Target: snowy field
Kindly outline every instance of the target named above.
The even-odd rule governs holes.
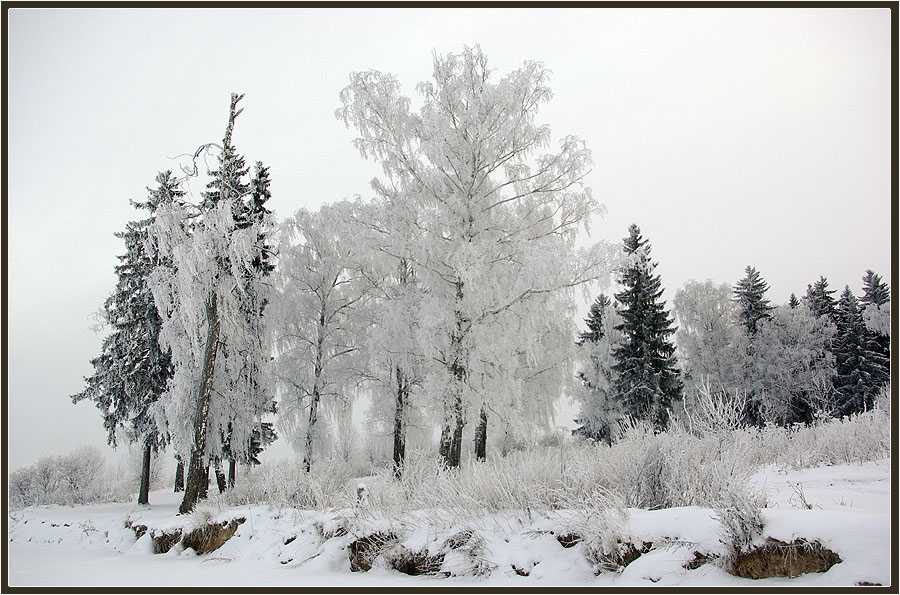
[[[795,578],[742,579],[729,574],[712,562],[687,569],[696,552],[713,557],[724,553],[723,533],[713,510],[694,506],[651,511],[630,508],[620,521],[623,535],[634,544],[652,543],[648,550],[619,571],[596,574],[586,555],[585,543],[565,548],[556,537],[565,533],[578,513],[571,511],[497,513],[460,520],[436,511],[418,511],[401,520],[381,518],[364,506],[344,510],[312,511],[256,505],[207,510],[205,520],[221,521],[242,517],[246,519],[224,546],[203,556],[177,545],[165,554],[155,554],[149,533],[137,539],[125,521],[161,530],[191,525],[204,515],[176,516],[180,495],[165,491],[152,492],[150,508],[130,504],[102,504],[71,507],[32,507],[8,513],[8,586],[231,586],[235,587],[400,586],[658,586],[802,586],[806,587],[853,586],[862,583],[889,585],[891,570],[891,459],[871,463],[827,466],[797,471],[766,467],[751,478],[751,487],[766,493],[763,536],[790,542],[798,538],[819,542],[839,555],[842,561],[823,573],[808,573]],[[444,556],[439,575],[408,576],[393,569],[379,557],[368,572],[351,572],[347,546],[365,532],[379,530],[394,533],[406,550],[435,553],[448,536],[466,529],[479,535],[478,555],[458,549]]]

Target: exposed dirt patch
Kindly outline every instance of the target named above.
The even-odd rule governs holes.
[[[651,542],[643,542],[639,548],[634,543],[617,541],[617,546],[614,552],[589,555],[589,559],[599,567],[598,574],[600,571],[617,572],[621,570],[643,554],[649,552],[653,545]]]
[[[710,562],[716,558],[716,556],[712,556],[696,551],[695,550],[693,559],[685,563],[682,567],[688,570],[694,570],[709,562]]]
[[[237,518],[225,522],[213,524],[208,524],[193,530],[185,535],[182,541],[185,548],[190,548],[195,550],[197,554],[205,554],[214,551],[219,548],[233,536],[239,525],[245,522],[246,518]]]
[[[409,550],[405,546],[398,544],[389,549],[384,553],[384,557],[387,563],[395,570],[408,575],[434,575],[439,574],[441,568],[444,560],[444,554],[430,555],[426,552]]]
[[[557,534],[555,537],[562,547],[566,548],[570,548],[574,546],[582,540],[582,538],[580,535],[573,533],[568,533],[566,534]]]
[[[350,569],[354,572],[366,572],[370,570],[375,559],[379,555],[397,540],[397,536],[391,533],[378,532],[360,538],[350,543],[348,547],[348,555],[350,563]]]
[[[159,554],[166,553],[181,540],[182,534],[182,530],[178,529],[171,533],[169,533],[160,531],[152,534],[153,543],[154,545],[154,554]]]
[[[134,531],[137,539],[140,539],[147,531],[147,525],[134,525],[131,520],[132,519],[127,519],[125,523],[125,527],[130,530]]]
[[[769,538],[764,545],[746,554],[738,556],[728,573],[745,578],[757,579],[771,577],[793,577],[812,572],[825,572],[834,565],[841,562],[841,558],[835,553],[822,546],[818,541],[810,542],[801,538],[789,543]]]

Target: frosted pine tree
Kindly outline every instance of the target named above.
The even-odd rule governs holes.
[[[156,180],[159,186],[149,190],[147,202],[131,204],[149,212],[150,218],[128,223],[125,231],[115,235],[125,241],[126,251],[115,268],[118,278],[116,290],[104,303],[101,311],[104,322],[112,328],[112,333],[104,339],[101,355],[91,361],[95,373],[86,378],[87,388],[72,397],[73,403],[88,399],[94,402],[102,414],[110,445],[117,446],[117,435],[121,430],[129,442],[140,442],[142,446],[141,482],[138,497],[138,504],[148,504],[151,455],[166,444],[166,430],[151,416],[151,408],[165,390],[172,371],[170,356],[159,345],[161,323],[148,282],[157,261],[157,253],[145,242],[156,212],[184,195],[169,171],[158,174]]]
[[[646,420],[658,428],[666,427],[672,405],[682,398],[682,384],[675,357],[675,348],[671,340],[676,330],[661,298],[663,292],[659,275],[652,274],[657,264],[650,260],[650,247],[648,241],[643,238],[637,225],[632,224],[629,229],[629,236],[624,239],[624,253],[628,259],[620,275],[619,282],[624,289],[615,295],[617,310],[623,321],[616,328],[623,333],[623,339],[613,352],[616,362],[614,369],[617,374],[614,390],[625,414],[637,420]]]
[[[835,301],[833,296],[836,291],[828,289],[828,280],[822,275],[819,280],[807,287],[807,292],[804,298],[812,313],[817,317],[828,316],[832,322],[837,322],[837,313]]]
[[[853,414],[873,408],[875,396],[880,388],[889,381],[889,361],[880,351],[875,335],[866,326],[858,300],[846,286],[838,302],[837,313],[837,331],[834,348],[836,374],[833,382],[838,394],[838,404],[836,413],[841,416]]]
[[[518,424],[521,416],[545,416],[559,392],[526,397],[546,401],[515,408],[526,395],[518,390],[526,385],[524,378],[552,364],[539,337],[561,331],[558,313],[543,308],[561,306],[547,294],[570,294],[573,287],[605,275],[606,267],[600,248],[581,252],[574,247],[575,232],[599,208],[582,182],[590,166],[590,154],[581,140],[567,136],[555,152],[537,154],[549,144],[550,128],[534,124],[537,108],[552,95],[546,84],[548,70],[533,61],[495,82],[485,56],[477,46],[456,55],[434,56],[434,80],[417,85],[424,103],[417,114],[410,111],[410,99],[401,95],[398,79],[375,71],[353,73],[336,115],[360,134],[353,142],[363,157],[380,161],[387,179],[373,183],[376,191],[412,205],[397,214],[416,213],[421,240],[408,255],[421,282],[429,288],[420,333],[423,355],[438,365],[424,379],[423,390],[438,398],[442,414],[440,452],[443,462],[452,468],[459,465],[464,426],[474,415],[479,421],[475,445],[484,444],[489,419]],[[500,319],[515,321],[519,334],[501,332]],[[564,356],[543,378],[571,364]],[[570,320],[564,327],[570,338],[574,330]],[[557,347],[567,341],[550,341]]]
[[[603,440],[610,444],[615,436],[623,414],[618,402],[614,397],[613,388],[615,379],[613,368],[615,361],[613,357],[613,349],[621,338],[621,333],[614,328],[621,323],[609,297],[601,293],[591,306],[588,317],[585,322],[588,329],[579,333],[580,370],[577,375],[582,385],[576,394],[581,402],[579,417],[575,420],[579,425],[572,433],[597,441]]]
[[[770,313],[774,308],[764,296],[769,287],[762,278],[759,272],[753,266],[747,266],[744,278],[740,280],[734,288],[734,299],[739,307],[739,319],[748,335],[752,337],[757,332],[760,321],[771,317]]]
[[[859,300],[866,326],[874,335],[879,354],[890,361],[891,343],[890,339],[891,333],[891,311],[890,288],[886,283],[882,281],[881,276],[868,269],[863,277],[863,295]]]
[[[177,452],[187,464],[185,494],[179,510],[188,513],[205,490],[210,465],[220,465],[226,455],[225,442],[231,446],[227,455],[244,461],[249,457],[254,429],[260,431],[264,419],[275,407],[268,385],[269,350],[259,304],[266,302],[268,287],[258,261],[267,248],[261,240],[266,234],[266,219],[247,224],[243,219],[252,190],[244,178],[249,172],[231,141],[241,96],[232,93],[228,123],[216,170],[199,206],[178,200],[160,210],[151,231],[151,241],[167,260],[150,275],[154,298],[163,321],[161,343],[171,351],[175,374],[156,409],[158,419],[165,420]]]

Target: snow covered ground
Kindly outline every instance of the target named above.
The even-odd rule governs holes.
[[[158,529],[176,528],[197,521],[201,515],[176,517],[179,495],[166,491],[151,492],[151,507],[128,504],[103,504],[73,507],[34,507],[8,513],[8,580],[10,586],[249,586],[255,587],[380,586],[574,586],[852,586],[862,582],[890,585],[891,567],[891,473],[889,460],[857,465],[840,465],[793,471],[766,467],[751,479],[754,487],[767,493],[764,536],[790,542],[797,538],[816,540],[839,555],[843,561],[824,573],[806,574],[796,578],[745,579],[732,576],[711,562],[687,570],[695,552],[713,555],[724,552],[720,525],[711,509],[687,507],[651,511],[631,509],[621,523],[622,534],[636,544],[651,542],[654,546],[620,571],[595,574],[585,555],[584,543],[565,549],[555,537],[573,528],[579,516],[571,511],[492,514],[466,519],[443,517],[439,511],[421,511],[393,521],[366,510],[310,511],[254,505],[210,511],[214,521],[245,517],[234,536],[219,549],[203,556],[177,546],[165,554],[154,554],[149,534],[138,539],[125,525],[127,519]],[[395,533],[406,550],[435,553],[446,537],[467,529],[480,536],[476,554],[455,551],[444,557],[442,570],[463,573],[475,566],[483,572],[474,576],[407,576],[377,559],[369,572],[350,572],[347,548],[359,527]],[[344,536],[340,527],[350,528]]]

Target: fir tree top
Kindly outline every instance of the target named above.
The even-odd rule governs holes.
[[[734,288],[735,301],[741,308],[739,317],[748,334],[752,336],[757,332],[760,320],[771,318],[770,313],[774,308],[764,296],[769,287],[762,278],[759,272],[752,266],[747,266],[745,270],[746,274]]]
[[[879,308],[890,301],[890,289],[888,285],[882,281],[881,276],[875,273],[871,270],[867,270],[863,278],[863,295],[859,301],[865,305],[873,305]]]
[[[813,314],[818,317],[828,315],[835,322],[836,316],[835,300],[832,296],[836,291],[828,289],[828,280],[822,275],[820,279],[813,284],[808,286],[805,298]]]
[[[606,309],[610,306],[611,300],[605,294],[601,293],[591,306],[588,316],[585,320],[588,330],[579,333],[579,340],[576,342],[580,345],[587,341],[594,343],[598,342],[604,337],[603,322]]]

